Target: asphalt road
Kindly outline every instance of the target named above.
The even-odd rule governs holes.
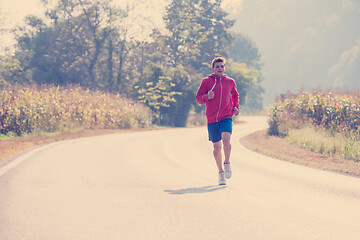
[[[232,141],[232,161],[233,176],[225,186],[218,186],[216,166],[212,156],[212,147],[207,138],[206,128],[179,129],[117,134],[71,140],[51,144],[27,153],[0,169],[0,240],[55,240],[168,239],[200,240],[243,239],[280,239],[356,240],[360,239],[360,179],[292,164],[260,155],[244,148],[239,141],[241,136],[266,127],[266,119],[259,117],[241,117],[248,123],[235,126]]]

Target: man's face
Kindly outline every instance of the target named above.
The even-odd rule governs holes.
[[[212,69],[215,74],[215,75],[220,76],[222,76],[224,74],[225,70],[225,66],[223,62],[217,62],[214,64],[214,68]]]

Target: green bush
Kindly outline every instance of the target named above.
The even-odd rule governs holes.
[[[360,99],[357,94],[353,95],[349,94],[343,94],[321,93],[317,92],[311,93],[304,92],[296,96],[289,94],[279,102],[273,105],[270,110],[270,114],[268,134],[283,137],[288,136],[291,129],[300,129],[304,127],[311,126],[317,129],[321,129],[333,135],[340,133],[346,140],[343,154],[346,158],[353,159],[360,159],[360,153],[359,147],[360,137]],[[323,145],[316,145],[312,139],[308,139],[300,144],[304,146],[321,153],[327,153],[336,152],[338,147],[334,146],[333,150],[329,150]]]
[[[305,92],[297,96],[290,95],[281,102],[273,105],[270,111],[270,123],[276,122],[279,128],[283,125],[298,128],[305,124],[309,123],[315,126],[321,126],[331,131],[348,133],[353,132],[359,133],[360,121],[360,99],[357,97],[344,94],[342,95],[337,95],[330,93],[327,94],[323,93],[307,93]]]

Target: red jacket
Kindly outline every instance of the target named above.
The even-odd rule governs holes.
[[[236,84],[234,80],[225,75],[221,77],[216,76],[215,74],[211,74],[206,78],[203,79],[196,96],[196,101],[200,104],[206,104],[206,115],[208,123],[214,123],[226,118],[232,118],[233,112],[234,107],[239,108],[239,95],[236,88]],[[207,93],[211,90],[214,91],[214,98],[208,99]]]

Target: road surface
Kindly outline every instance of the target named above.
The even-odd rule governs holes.
[[[206,128],[174,129],[109,135],[70,140],[51,144],[27,153],[0,169],[0,240],[64,240],[175,239],[193,240],[250,239],[280,239],[356,240],[360,239],[360,179],[288,163],[260,155],[244,148],[239,141],[242,136],[266,127],[266,119],[261,117],[242,117],[247,123],[235,126],[232,141],[232,159],[233,177],[227,181],[227,186],[218,186],[216,166],[212,156],[212,147],[207,138]]]

